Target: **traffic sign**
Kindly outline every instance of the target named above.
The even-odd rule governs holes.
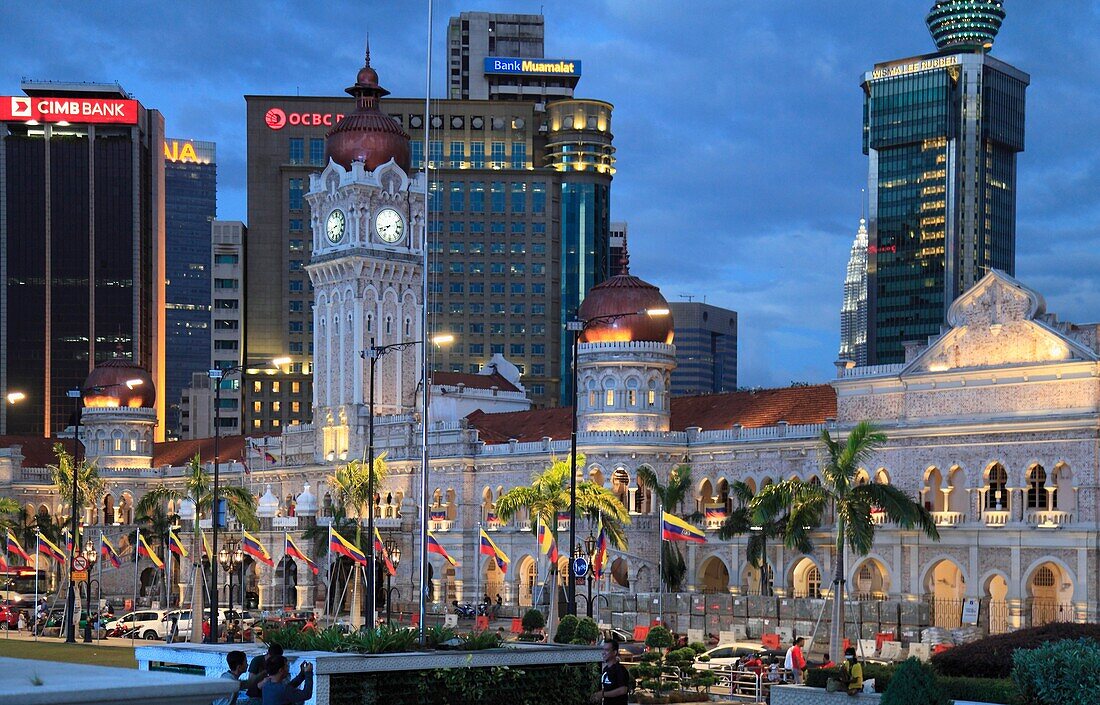
[[[72,566],[74,571],[81,571],[86,572],[88,568],[88,560],[83,556],[77,555],[72,560]]]
[[[587,575],[589,568],[589,563],[588,559],[582,556],[574,558],[572,562],[572,570],[575,577],[581,578]]]
[[[72,577],[73,582],[88,582],[88,570],[74,570]]]

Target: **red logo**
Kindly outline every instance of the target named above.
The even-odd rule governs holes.
[[[285,112],[279,108],[270,108],[265,115],[265,120],[268,127],[273,130],[278,130],[283,128],[287,122],[287,118]]]

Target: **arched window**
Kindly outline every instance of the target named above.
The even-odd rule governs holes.
[[[612,379],[607,379],[604,383],[604,407],[613,407],[615,404],[615,381]]]
[[[656,381],[650,380],[648,384],[646,404],[649,407],[654,407],[656,404]]]
[[[392,327],[392,318],[387,316],[385,324],[385,333],[388,337],[391,333]]]
[[[1045,487],[1047,476],[1044,468],[1040,465],[1035,465],[1029,470],[1028,477],[1028,484],[1026,498],[1027,503],[1025,508],[1045,510],[1047,506],[1047,494]]]
[[[988,473],[988,489],[986,495],[986,509],[991,510],[1007,510],[1009,507],[1009,497],[1006,489],[1007,485],[1007,472],[999,462],[991,467]]]
[[[588,380],[586,387],[588,394],[588,408],[593,409],[596,407],[598,398],[598,393],[596,389],[596,385],[594,380]]]
[[[627,380],[627,405],[631,408],[635,407],[637,404],[638,380],[634,379]]]
[[[1044,565],[1036,571],[1033,583],[1035,587],[1054,587],[1055,583],[1055,577],[1054,573],[1049,567]]]
[[[818,566],[814,565],[807,569],[806,576],[807,597],[814,598],[821,598],[821,593],[820,587],[821,583],[821,576]]]

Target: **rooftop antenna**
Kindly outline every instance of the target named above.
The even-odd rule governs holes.
[[[691,302],[693,301],[695,297],[694,295],[686,294],[681,293],[680,295],[679,293],[680,298],[686,300],[687,302]]]
[[[861,218],[866,222],[867,210],[868,206],[867,197],[867,193],[866,188],[861,188],[861,205],[862,211]]]

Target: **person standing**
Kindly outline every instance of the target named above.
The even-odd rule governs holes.
[[[805,642],[804,637],[796,637],[791,646],[786,653],[784,667],[791,675],[793,684],[798,685],[802,685],[804,681],[804,673],[806,666],[806,660],[802,648]]]
[[[20,633],[26,630],[27,623],[25,612],[20,611],[18,617],[17,628]]]
[[[590,697],[590,702],[595,704],[612,705],[627,705],[631,679],[627,669],[619,662],[619,646],[617,641],[613,640],[602,643],[603,665],[600,682],[602,687]]]
[[[289,665],[286,657],[281,655],[267,659],[266,666],[268,678],[260,687],[263,705],[290,705],[298,703],[304,703],[312,697],[313,684],[312,675],[312,664],[308,662],[303,663],[299,675],[287,682],[289,674]]]
[[[247,665],[247,658],[245,652],[235,650],[229,652],[226,657],[228,668],[219,678],[234,680],[239,683],[239,687],[238,692],[228,697],[214,701],[213,705],[236,705],[240,695],[240,691],[245,689],[246,683],[240,680],[240,676],[246,671]]]

